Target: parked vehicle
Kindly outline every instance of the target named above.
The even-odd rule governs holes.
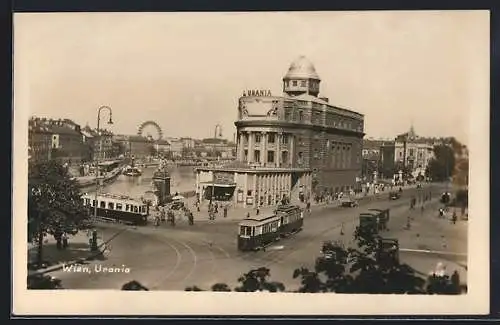
[[[399,263],[399,243],[397,239],[389,238],[379,238],[378,245],[379,245],[377,254],[377,258],[380,262],[387,263]]]
[[[387,225],[389,220],[390,214],[390,209],[377,209],[373,208],[375,209],[370,209],[366,212],[361,213],[359,216],[359,226],[363,229],[368,231],[374,234],[378,234],[380,231],[387,230]]]
[[[358,202],[355,200],[349,197],[345,197],[340,199],[340,205],[343,207],[355,207],[359,206]]]
[[[389,199],[392,200],[396,200],[400,198],[401,198],[401,192],[396,192],[394,191],[389,193]]]

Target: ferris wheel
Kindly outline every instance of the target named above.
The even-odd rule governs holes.
[[[149,138],[156,141],[162,139],[163,135],[162,129],[161,128],[156,122],[152,121],[146,121],[141,124],[138,129],[138,135]]]

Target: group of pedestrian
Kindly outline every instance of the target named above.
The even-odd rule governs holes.
[[[154,224],[157,228],[161,223],[167,222],[171,224],[173,226],[175,226],[175,216],[173,211],[162,205],[157,205],[155,208],[156,211],[155,216],[155,220]]]
[[[215,202],[215,203],[210,202],[208,206],[209,221],[210,220],[215,220],[218,215],[220,207],[223,209],[223,217],[226,218],[227,218],[228,214],[228,206],[229,205],[219,206],[219,202]]]
[[[63,250],[67,248],[69,246],[68,237],[66,233],[62,231],[57,231],[54,235],[54,237],[56,241],[56,248],[59,250]]]

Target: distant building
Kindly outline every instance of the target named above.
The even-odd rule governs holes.
[[[420,175],[424,176],[427,167],[429,163],[434,157],[434,146],[440,144],[444,144],[448,141],[444,138],[438,138],[422,137],[416,134],[413,125],[408,132],[396,136],[393,141],[384,141],[381,146],[381,156],[382,168],[387,177],[391,177],[401,171],[407,171],[414,177]]]
[[[183,143],[183,147],[186,149],[194,149],[195,147],[196,142],[195,139],[186,137],[181,137],[180,139]]]
[[[182,139],[176,138],[168,138],[167,141],[169,141],[170,145],[170,154],[172,158],[182,158],[184,150],[184,142]]]
[[[51,159],[52,138],[52,134],[49,126],[39,122],[39,120],[33,118],[29,120],[28,144],[29,150],[29,158],[32,161],[46,161]]]
[[[236,148],[237,148],[236,144],[225,139],[215,138],[207,138],[202,140],[196,145],[200,148],[210,156],[214,157],[225,158],[223,159],[230,158],[234,158],[236,155]]]
[[[148,157],[152,155],[154,150],[154,142],[147,138],[142,136],[136,135],[115,135],[112,140],[118,143],[124,148],[125,156],[129,157],[131,156],[135,158],[140,159]]]
[[[66,162],[72,162],[81,161],[84,157],[84,146],[80,126],[71,120],[67,119],[54,119],[40,118],[32,117],[29,122],[29,143],[31,159],[41,160],[50,159],[54,159]],[[50,145],[50,149],[46,150],[48,145]],[[47,139],[50,135],[50,141]]]
[[[91,128],[87,125],[82,130],[83,140],[85,144],[90,152],[90,160],[99,159],[100,161],[110,159],[117,158],[116,152],[115,154],[116,149],[113,143],[113,133],[107,130],[102,129],[98,131]]]
[[[169,141],[168,140],[160,139],[154,142],[154,147],[157,153],[165,156],[166,155],[171,151],[171,145]]]
[[[380,156],[380,149],[384,142],[383,140],[378,140],[370,138],[368,139],[363,139],[362,156],[364,158],[372,157],[376,157]]]

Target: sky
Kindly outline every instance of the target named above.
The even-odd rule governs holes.
[[[205,138],[213,136],[216,124],[221,124],[224,138],[233,139],[239,97],[245,89],[270,89],[273,95],[282,95],[282,79],[294,59],[304,54],[313,64],[321,79],[320,96],[328,97],[331,104],[365,114],[365,137],[390,138],[409,130],[411,123],[420,136],[454,136],[463,143],[468,144],[470,119],[477,97],[477,81],[489,77],[489,15],[479,11],[416,11],[410,12],[320,12],[210,13],[31,13],[14,14],[14,51],[15,109],[29,109],[31,116],[69,118],[82,125],[96,126],[98,107],[105,105],[112,107],[114,124],[107,128],[116,133],[135,134],[143,121],[154,120],[161,126],[164,136]],[[101,114],[101,127],[107,119],[107,111]]]

